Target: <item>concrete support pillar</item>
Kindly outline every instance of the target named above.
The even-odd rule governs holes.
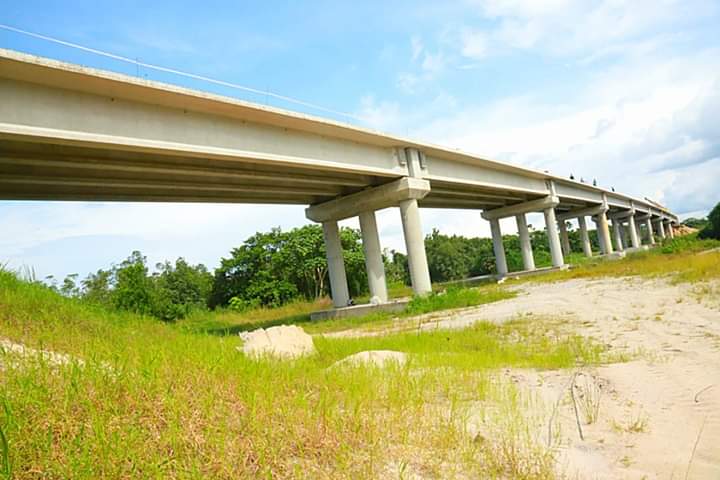
[[[666,236],[665,233],[664,225],[662,220],[661,220],[657,222],[658,232],[659,236],[661,239],[665,239]]]
[[[638,248],[640,245],[639,239],[637,234],[637,230],[635,220],[635,216],[631,214],[628,218],[628,223],[630,238],[631,243],[633,248]]]
[[[619,230],[620,230],[621,238],[623,249],[627,249],[628,245],[628,241],[626,229],[624,224],[622,220],[620,220],[618,224]]]
[[[582,216],[577,219],[578,221],[583,251],[586,257],[592,257],[592,250],[587,228],[586,220],[584,216]]]
[[[593,216],[592,219],[595,224],[596,234],[597,234],[600,251],[600,255],[605,254],[606,250],[606,248],[604,244],[604,239],[602,235],[600,233],[599,221],[597,216]]]
[[[651,218],[647,218],[646,223],[646,227],[648,238],[649,245],[654,245],[655,243],[653,230]]]
[[[674,232],[673,227],[671,222],[667,222],[666,226],[667,228],[667,234],[671,240],[672,239],[674,238]]]
[[[554,208],[548,208],[544,210],[544,214],[550,251],[552,260],[552,265],[555,267],[563,266],[564,262],[560,240],[558,232],[556,218]]]
[[[564,255],[567,255],[571,253],[566,221],[562,220],[558,222],[558,224],[560,237],[562,250]]]
[[[381,303],[386,303],[388,299],[384,264],[382,257],[382,253],[376,220],[375,211],[360,213],[359,220],[362,237],[362,242],[365,258],[365,262],[369,288],[371,298],[371,302],[375,299]]]
[[[418,203],[416,199],[409,199],[400,202],[400,208],[408,259],[411,280],[413,291],[416,295],[423,295],[431,292],[432,288],[424,243],[424,238],[421,225]]]
[[[615,249],[619,252],[624,250],[623,240],[622,235],[623,235],[622,228],[622,222],[616,219],[613,222],[613,229],[615,245]]]
[[[635,218],[636,233],[638,237],[638,241],[641,246],[643,245],[643,236],[644,238],[643,232],[643,228],[642,224],[643,222],[638,219],[636,215]]]
[[[523,264],[525,270],[535,270],[535,264],[532,249],[530,237],[527,224],[526,216],[525,213],[516,215],[516,220]]]
[[[333,304],[336,308],[344,307],[348,305],[350,299],[345,269],[342,249],[338,225],[336,221],[327,221],[322,223],[324,238],[325,242],[331,293]]]
[[[613,248],[612,246],[609,228],[606,212],[603,211],[597,215],[597,231],[598,235],[602,240],[600,242],[603,248],[603,254],[609,254],[613,253]]]
[[[491,233],[496,264],[496,268],[498,275],[506,275],[508,271],[504,248],[502,240],[502,235],[498,218],[489,220],[491,229]]]

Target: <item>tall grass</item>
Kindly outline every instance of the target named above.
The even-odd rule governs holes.
[[[62,297],[40,285],[24,282],[7,272],[0,272],[0,335],[30,346],[64,352],[84,361],[60,366],[37,360],[9,361],[11,353],[1,353],[0,396],[5,407],[0,413],[0,425],[7,438],[7,461],[15,478],[363,478],[387,476],[391,465],[403,464],[432,476],[451,477],[461,472],[472,477],[535,478],[552,477],[552,458],[545,449],[525,449],[528,439],[518,433],[484,443],[473,442],[464,431],[468,408],[479,408],[476,401],[491,401],[512,396],[512,385],[503,386],[492,380],[492,370],[499,367],[533,367],[554,368],[600,361],[602,348],[585,339],[544,335],[542,321],[516,322],[501,327],[483,324],[464,331],[399,334],[384,338],[352,339],[317,339],[317,355],[293,361],[249,360],[236,350],[240,339],[193,333],[146,317],[107,311]],[[411,354],[409,365],[380,369],[368,367],[327,368],[352,352],[376,348],[400,350]],[[519,410],[511,410],[504,419],[524,431]]]

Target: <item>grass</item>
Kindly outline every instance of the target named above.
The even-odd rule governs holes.
[[[603,348],[587,339],[552,334],[540,319],[519,320],[503,325],[479,324],[467,330],[402,333],[384,337],[357,339],[317,338],[317,356],[282,363],[268,359],[252,362],[236,350],[240,339],[192,332],[150,318],[99,309],[60,296],[39,285],[20,281],[12,273],[0,271],[0,335],[33,347],[67,353],[85,362],[56,367],[41,361],[6,362],[0,353],[4,369],[0,378],[0,426],[7,439],[7,468],[17,478],[208,478],[363,478],[387,476],[393,465],[404,465],[403,471],[447,478],[462,474],[482,478],[553,478],[553,455],[532,442],[524,419],[517,389],[494,380],[495,369],[517,367],[561,368],[603,361]],[[352,353],[380,347],[411,353],[407,367],[328,369],[334,362]],[[487,402],[500,402],[503,434],[477,443],[465,433],[467,416]],[[486,298],[464,292],[457,296],[466,304]],[[434,297],[416,306],[422,310],[447,301]]]
[[[703,252],[720,246],[720,240],[698,240],[694,234],[672,239],[668,239],[659,247],[646,251],[630,253],[623,259],[617,260],[595,257],[587,259],[567,270],[551,272],[543,275],[522,278],[513,282],[550,282],[582,278],[594,278],[632,276],[639,276],[652,278],[671,276],[673,282],[697,282],[720,278],[720,251]]]
[[[178,323],[179,328],[194,332],[201,332],[220,335],[229,335],[258,328],[265,328],[285,324],[294,324],[302,326],[304,330],[311,334],[336,332],[360,327],[383,328],[391,326],[396,318],[405,318],[432,312],[480,305],[514,297],[516,293],[493,284],[486,284],[470,288],[455,286],[436,292],[424,297],[416,297],[411,300],[403,311],[395,313],[387,312],[374,312],[363,316],[311,321],[310,314],[315,311],[324,310],[332,307],[329,299],[296,302],[277,308],[261,308],[240,312],[223,309],[212,311],[197,311]],[[394,291],[407,293],[397,287]]]

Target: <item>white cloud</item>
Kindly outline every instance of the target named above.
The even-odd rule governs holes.
[[[488,41],[487,36],[484,32],[470,29],[464,29],[461,34],[461,54],[465,57],[473,59],[480,59],[484,57],[488,54]]]
[[[500,48],[535,49],[554,55],[565,55],[611,49],[630,40],[635,41],[669,26],[679,27],[694,19],[702,18],[716,11],[718,6],[711,1],[701,0],[686,2],[667,0],[636,0],[627,2],[614,0],[593,1],[549,0],[541,2],[530,0],[477,0],[468,2],[476,9],[479,16],[494,21],[494,25],[487,29],[487,33]]]

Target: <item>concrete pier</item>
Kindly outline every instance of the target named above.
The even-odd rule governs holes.
[[[535,270],[535,265],[532,248],[527,222],[525,213],[516,215],[516,220],[518,231],[521,253],[523,261],[524,270],[528,271]]]
[[[635,220],[635,216],[636,215],[632,214],[627,217],[630,239],[633,248],[638,248],[640,245]]]
[[[491,231],[494,255],[495,253],[496,268],[498,275],[506,275],[508,271],[504,248],[502,240],[502,235],[499,222],[499,219],[496,218],[489,220]]]
[[[388,297],[384,265],[382,257],[382,252],[375,214],[374,210],[369,212],[364,212],[359,215],[359,220],[362,237],[362,243],[365,256],[365,262],[371,299],[376,298],[380,303],[384,303],[388,301]]]
[[[564,255],[568,255],[571,251],[568,234],[566,220],[559,220],[558,225],[561,243],[562,250]]]
[[[601,243],[603,247],[603,253],[607,255],[613,253],[613,249],[610,235],[607,217],[606,213],[603,211],[597,215],[597,225],[598,229],[597,231],[599,238],[602,238]]]
[[[657,222],[658,232],[660,239],[665,239],[666,237],[665,233],[664,224],[662,220],[661,220]]]
[[[586,257],[592,257],[592,252],[591,243],[590,241],[585,217],[582,216],[577,218],[579,227],[583,252]]]
[[[552,266],[557,267],[564,265],[564,260],[559,236],[557,227],[557,223],[554,208],[548,208],[543,211],[544,214],[550,251],[552,260]]]
[[[646,223],[646,227],[648,239],[648,243],[653,246],[655,243],[654,235],[653,230],[651,218],[649,215],[645,222]]]
[[[671,239],[675,238],[674,237],[674,233],[673,228],[671,222],[667,221],[666,222],[665,224],[667,232],[667,236]]]
[[[419,295],[423,295],[432,292],[431,282],[424,243],[424,238],[422,230],[418,204],[416,199],[402,200],[399,205],[401,213],[401,217],[406,245],[411,281],[414,294]]]
[[[615,251],[621,252],[624,250],[622,224],[619,220],[615,219],[613,221],[613,228],[615,247]]]
[[[341,243],[337,221],[325,221],[322,225],[325,243],[331,294],[333,304],[337,309],[348,305],[350,299]]]

